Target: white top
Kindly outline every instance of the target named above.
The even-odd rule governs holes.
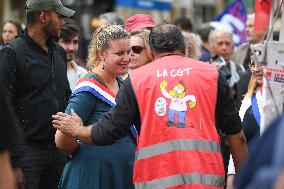
[[[244,116],[247,110],[251,105],[251,98],[246,98],[244,99],[243,100],[240,108],[239,115],[240,117],[242,122],[243,122]],[[257,90],[256,92],[256,96],[258,107],[259,108],[260,116],[262,117],[263,114],[262,97],[260,90]],[[234,163],[232,157],[232,155],[230,155],[230,158],[228,166],[228,175],[231,174],[236,174],[235,172],[235,168]],[[260,134],[262,134],[264,129],[263,127],[260,127]]]
[[[87,70],[82,67],[77,65],[75,61],[73,61],[71,62],[73,69],[68,69],[67,71],[67,75],[71,91],[73,92],[78,81],[82,78],[88,73]]]

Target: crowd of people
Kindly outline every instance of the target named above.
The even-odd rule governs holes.
[[[86,61],[78,61],[76,56],[80,40],[80,26],[71,18],[76,12],[62,5],[61,0],[26,0],[27,21],[25,30],[15,19],[7,20],[3,25],[0,52],[1,121],[0,152],[0,189],[73,189],[94,188],[98,189],[165,188],[225,188],[229,189],[258,188],[281,188],[281,179],[283,175],[283,156],[273,151],[278,158],[275,164],[273,158],[260,158],[256,163],[252,163],[261,149],[260,144],[266,145],[271,150],[276,148],[266,141],[273,138],[276,146],[283,141],[278,133],[283,133],[284,129],[270,129],[266,132],[260,125],[261,118],[263,114],[262,97],[263,69],[252,55],[250,45],[262,42],[265,38],[266,31],[254,32],[254,14],[247,15],[247,42],[239,47],[234,46],[232,30],[224,29],[220,30],[206,23],[196,29],[189,18],[179,18],[172,24],[168,22],[156,23],[153,17],[147,14],[136,14],[124,20],[115,12],[105,13],[99,16],[99,24],[92,36]],[[280,118],[273,125],[278,125],[284,122]],[[271,175],[262,170],[264,166]]]

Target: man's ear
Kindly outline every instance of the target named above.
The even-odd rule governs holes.
[[[232,42],[232,55],[234,52],[235,47],[234,42]]]
[[[48,16],[47,12],[41,12],[39,16],[40,21],[44,23],[48,22],[47,21],[47,16]]]

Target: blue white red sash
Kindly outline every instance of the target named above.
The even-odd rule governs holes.
[[[257,101],[255,93],[252,97],[252,106],[253,114],[255,119],[258,124],[259,127],[260,125],[260,121],[261,117]]]
[[[89,92],[91,93],[103,101],[107,103],[111,106],[115,106],[115,94],[103,85],[94,79],[88,78],[84,78],[80,80],[75,87],[75,91],[70,95],[73,96],[78,93],[83,92]]]
[[[103,85],[94,79],[90,78],[82,78],[77,84],[74,91],[71,95],[72,96],[73,96],[81,92],[89,92],[108,104],[113,107],[114,106],[116,105],[115,98],[115,94]],[[137,141],[138,133],[134,125],[131,125],[130,128],[131,132]]]

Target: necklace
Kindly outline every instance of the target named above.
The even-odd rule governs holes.
[[[100,83],[103,85],[107,88],[108,88],[107,84],[106,84],[101,76],[99,76],[99,74],[92,72],[92,74],[96,76]]]

